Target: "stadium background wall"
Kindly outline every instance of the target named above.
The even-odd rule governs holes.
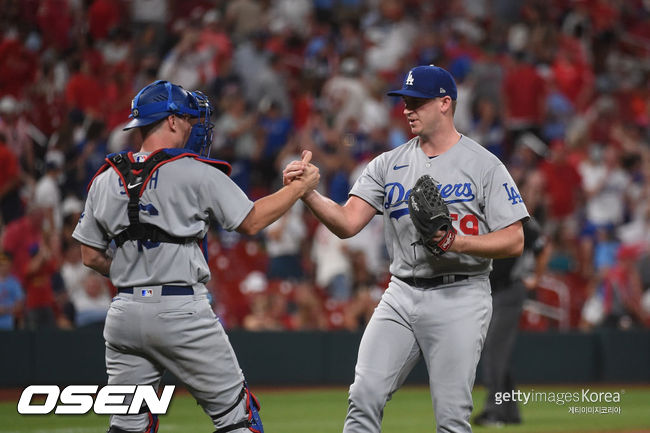
[[[516,383],[650,383],[650,331],[640,331],[601,331],[590,333],[567,332],[523,333],[518,340],[514,356]],[[335,385],[348,384],[352,382],[357,350],[361,334],[345,332],[273,332],[255,333],[233,330],[228,333],[249,382],[257,386],[316,385]],[[100,329],[85,329],[73,331],[19,331],[0,334],[0,345],[2,352],[0,359],[0,387],[22,387],[32,384],[105,384],[104,345]],[[427,384],[426,370],[422,361],[409,376],[408,384]],[[165,383],[176,383],[175,377],[165,377]]]

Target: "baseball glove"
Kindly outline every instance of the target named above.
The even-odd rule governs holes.
[[[416,242],[422,244],[427,251],[436,256],[444,254],[450,247],[455,239],[456,231],[452,226],[452,222],[448,208],[439,192],[438,188],[434,179],[428,175],[423,175],[416,182],[411,191],[408,201],[408,206],[411,219],[421,238]],[[433,239],[439,231],[444,231],[445,235],[437,242]]]

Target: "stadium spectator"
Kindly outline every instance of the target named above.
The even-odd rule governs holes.
[[[103,118],[103,110],[104,84],[92,69],[98,69],[99,65],[93,68],[91,59],[87,57],[82,59],[79,63],[74,64],[72,68],[72,74],[67,84],[65,91],[66,103],[70,109],[76,109],[98,119]]]
[[[322,96],[329,112],[333,113],[335,117],[333,124],[338,131],[342,131],[352,118],[359,121],[363,113],[363,108],[369,96],[366,87],[360,77],[360,65],[356,58],[346,58],[341,63],[340,72],[329,79],[325,83],[322,89]]]
[[[94,0],[88,9],[88,30],[90,34],[94,39],[99,40],[106,39],[109,35],[118,25],[122,12],[120,9],[120,2],[116,0]]]
[[[61,267],[61,274],[67,295],[73,307],[72,319],[76,327],[82,327],[90,325],[103,323],[110,305],[111,297],[105,280],[95,272],[84,266],[81,260],[81,255],[78,242],[69,238],[63,252],[63,263]]]
[[[15,329],[15,325],[17,318],[21,316],[23,304],[24,296],[23,290],[20,283],[16,277],[12,275],[12,259],[10,254],[5,252],[0,251],[0,330],[9,331]]]
[[[252,173],[251,166],[260,159],[262,145],[258,143],[256,130],[257,126],[257,118],[255,114],[247,111],[246,102],[236,87],[231,87],[223,96],[221,102],[222,113],[216,120],[215,124],[214,153],[227,160],[232,161],[233,171],[230,177],[245,191],[249,192]]]
[[[89,119],[88,125],[84,136],[75,145],[75,150],[77,157],[75,161],[76,165],[77,187],[80,187],[85,197],[85,191],[95,173],[105,162],[105,158],[107,154],[107,135],[106,126],[103,121]]]
[[[367,262],[367,258],[364,250],[352,250],[350,253],[350,261],[353,269],[352,286],[352,295],[350,300],[345,303],[344,312],[344,327],[349,330],[353,331],[365,328],[381,298],[383,291],[377,278],[379,274],[371,272],[370,267]],[[381,281],[382,286],[385,281]]]
[[[244,317],[242,325],[244,329],[251,331],[278,331],[287,329],[287,323],[290,319],[287,311],[287,298],[283,295],[279,293],[273,293],[265,291],[260,293],[253,295],[250,302],[250,313]]]
[[[641,277],[635,262],[640,258],[641,251],[638,246],[622,246],[616,254],[617,264],[608,270],[601,282],[595,286],[593,292],[582,310],[582,328],[587,330],[597,326],[622,329],[624,330],[642,326],[647,319],[646,314],[642,307],[643,288],[641,284]]]
[[[39,179],[35,186],[33,201],[34,205],[43,209],[47,214],[45,221],[48,225],[51,221],[52,227],[45,227],[45,229],[55,233],[60,232],[63,226],[62,203],[62,195],[59,186],[61,179],[64,175],[63,169],[64,163],[64,155],[61,151],[52,150],[47,153],[45,158],[46,168],[45,174]]]
[[[14,221],[5,228],[2,240],[2,249],[14,256],[14,270],[25,292],[25,325],[27,329],[38,329],[55,327],[57,322],[55,312],[56,306],[52,280],[59,268],[59,242],[55,233],[43,231],[46,214],[45,210],[32,204],[24,217]],[[48,227],[54,227],[50,220]]]
[[[75,195],[67,195],[62,203],[63,228],[61,233],[63,242],[70,240],[73,232],[83,211],[83,203]]]
[[[230,62],[233,54],[233,48],[231,38],[225,30],[220,12],[216,9],[209,9],[203,16],[201,21],[202,29],[199,37],[198,50],[211,52],[213,61],[210,68],[206,70],[206,81],[211,82],[222,72],[222,63]]]
[[[585,109],[589,100],[590,100],[593,87],[593,74],[590,66],[587,62],[586,55],[583,47],[577,39],[565,36],[560,38],[559,45],[553,62],[551,66],[553,81],[561,93],[570,100],[572,106],[579,110]]]
[[[121,128],[130,113],[130,101],[129,97],[133,82],[132,71],[129,70],[129,65],[125,62],[119,62],[109,67],[111,72],[107,80],[105,92],[106,104],[106,110],[105,117],[108,130],[116,130],[121,132]]]
[[[482,144],[492,153],[501,159],[505,158],[504,151],[505,131],[501,120],[499,114],[498,108],[494,100],[486,98],[476,99],[474,110],[473,120],[470,127],[466,132],[469,137]]]
[[[646,191],[639,198],[640,200],[634,210],[630,222],[627,223],[618,227],[617,231],[617,235],[623,244],[639,244],[643,245],[647,248],[650,248],[650,199],[648,196],[650,189],[646,186]]]
[[[577,169],[567,160],[567,150],[564,142],[560,140],[550,143],[548,157],[539,164],[540,171],[542,175],[548,202],[548,217],[552,220],[560,223],[568,218],[574,217],[579,207],[582,194],[582,181],[581,176]]]
[[[586,200],[586,217],[589,224],[594,226],[613,225],[619,225],[624,222],[626,207],[630,184],[629,176],[620,166],[618,151],[611,146],[604,146],[594,143],[589,150],[589,159],[584,161],[579,168]]]
[[[320,223],[314,235],[311,255],[315,268],[315,280],[317,285],[325,290],[330,298],[337,301],[345,301],[349,300],[352,294],[352,268],[345,245],[346,241],[339,238],[328,230],[326,226]]]
[[[272,3],[267,13],[268,21],[268,26],[271,32],[276,33],[289,33],[294,32],[301,35],[307,34],[309,30],[309,19],[311,16],[313,7],[312,0],[277,0]]]
[[[284,114],[280,103],[274,100],[262,100],[258,122],[261,134],[263,134],[264,140],[259,163],[257,169],[263,173],[262,183],[267,186],[277,178],[277,171],[274,163],[281,150],[287,143],[292,129],[291,118]]]
[[[504,99],[505,126],[510,137],[509,142],[512,146],[523,133],[530,132],[539,136],[543,118],[546,87],[544,80],[540,75],[529,54],[522,52],[516,52],[513,56],[511,65],[507,70],[504,78],[502,95]]]
[[[19,163],[17,158],[13,151],[6,145],[4,135],[0,133],[0,208],[1,224],[7,224],[23,215],[23,204],[20,198],[19,191],[21,183],[21,172]]]
[[[81,5],[74,2],[63,2],[55,0],[45,0],[38,3],[37,13],[37,24],[45,42],[61,53],[65,52],[73,44],[72,40],[76,32],[83,23],[78,22],[80,18],[86,18],[85,10],[81,10]]]
[[[398,0],[380,0],[378,9],[371,9],[364,18],[363,38],[370,43],[365,52],[365,63],[370,70],[375,72],[394,71],[398,68],[400,62],[409,52],[416,37],[418,29],[414,21],[408,13],[408,8],[404,3]]]
[[[85,327],[94,325],[103,326],[112,298],[109,291],[108,284],[104,277],[96,273],[88,273],[82,282],[81,290],[75,293],[71,300],[75,308],[75,321],[74,323],[76,327]]]
[[[42,147],[46,145],[46,137],[29,121],[22,108],[20,102],[10,95],[6,95],[0,99],[0,131],[8,148],[14,153],[19,160],[23,171],[32,176],[36,175],[36,159],[35,155],[36,143]]]
[[[180,40],[165,57],[162,62],[158,74],[159,78],[165,80],[176,83],[187,89],[197,89],[205,86],[212,74],[213,60],[215,53],[208,49],[199,49],[200,45],[201,29],[196,22],[191,22],[181,31]]]
[[[306,281],[295,284],[292,303],[289,308],[294,310],[290,315],[290,329],[297,330],[327,330],[328,323],[322,302],[316,291],[316,287]]]
[[[36,77],[38,58],[37,54],[28,49],[20,38],[15,28],[5,32],[0,42],[0,62],[3,66],[0,70],[0,96],[12,95],[15,98],[21,98],[25,96],[27,87],[32,83]]]
[[[302,263],[302,252],[303,242],[307,234],[307,229],[304,223],[303,218],[304,207],[301,202],[297,202],[286,214],[266,228],[264,232],[266,240],[266,248],[269,259],[267,277],[271,280],[275,279],[286,280],[299,280],[304,277],[304,273]]]
[[[240,42],[245,39],[258,30],[265,27],[266,16],[262,5],[253,0],[236,0],[229,2],[225,15],[226,25],[236,42]]]

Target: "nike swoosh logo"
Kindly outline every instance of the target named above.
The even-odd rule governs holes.
[[[133,184],[129,183],[127,186],[128,189],[132,189],[142,184],[144,182],[140,182]]]
[[[406,165],[395,165],[393,168],[393,170],[398,170],[409,166],[409,164],[404,164]]]

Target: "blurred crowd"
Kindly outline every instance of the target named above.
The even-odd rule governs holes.
[[[137,134],[122,132],[136,91],[158,78],[206,93],[215,107],[212,156],[233,163],[232,177],[253,200],[280,187],[282,167],[305,149],[311,150],[322,174],[321,191],[340,203],[369,159],[410,139],[400,99],[385,97],[385,91],[400,87],[405,73],[414,65],[433,64],[447,68],[457,80],[459,95],[455,119],[458,130],[485,146],[508,166],[532,215],[540,221],[552,247],[545,283],[530,293],[531,298],[564,312],[572,328],[638,328],[650,325],[650,1],[637,0],[228,0],[3,0],[0,21],[0,325],[1,329],[101,326],[115,290],[109,281],[81,265],[79,247],[70,236],[81,213],[87,185],[107,153],[138,148]],[[338,240],[299,204],[255,239],[213,228],[209,234],[209,259],[214,307],[226,327],[256,330],[357,329],[365,325],[389,278],[380,216],[354,239]],[[521,324],[533,330],[557,327],[556,319],[542,310],[527,310]]]

